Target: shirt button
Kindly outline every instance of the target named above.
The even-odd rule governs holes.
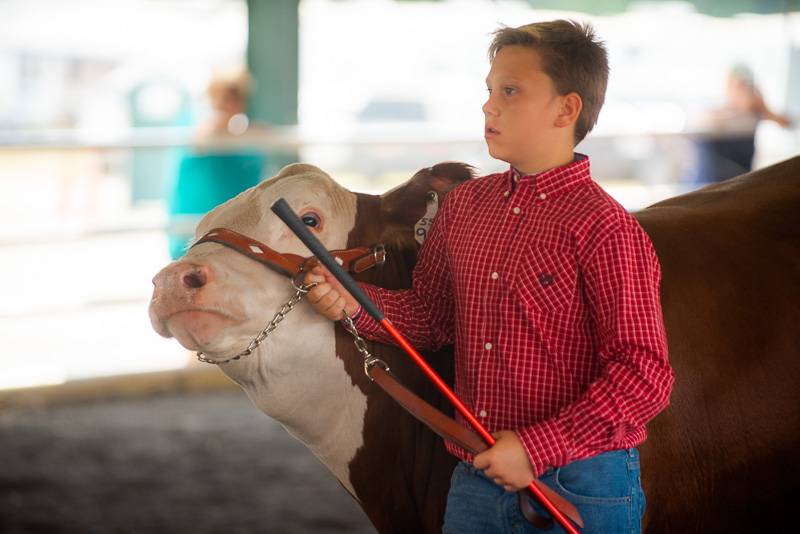
[[[485,410],[481,410],[479,413],[479,416],[483,418],[485,418],[487,416],[487,412]]]
[[[504,191],[503,194],[504,197],[508,197],[510,193],[508,190],[506,191]]]
[[[491,350],[493,346],[492,343],[488,342],[484,346],[486,350]]]
[[[514,207],[512,210],[514,214],[520,214],[521,210],[519,207]]]
[[[539,196],[540,199],[543,200],[546,198],[546,194],[545,193],[541,193]]]
[[[493,280],[497,280],[499,278],[499,274],[496,272],[492,272],[491,275],[491,277]]]

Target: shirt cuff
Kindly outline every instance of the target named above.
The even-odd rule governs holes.
[[[352,321],[356,321],[359,319],[363,312],[363,306],[359,305],[356,312],[351,316]]]
[[[522,428],[515,431],[520,440],[532,466],[535,476],[540,477],[549,467],[559,467],[567,464],[569,460],[569,450],[566,436],[560,424],[553,420],[548,420],[529,427]]]

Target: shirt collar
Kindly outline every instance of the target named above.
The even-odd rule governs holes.
[[[572,188],[591,179],[589,157],[576,152],[573,161],[565,165],[547,170],[537,174],[524,175],[512,166],[507,170],[507,180],[512,191],[517,184],[521,185],[532,184],[536,194],[552,195]]]

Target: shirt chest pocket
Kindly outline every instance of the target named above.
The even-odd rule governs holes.
[[[548,313],[566,310],[573,304],[578,288],[577,265],[573,254],[567,251],[554,250],[534,245],[527,247],[518,264],[516,280],[516,290],[524,306],[529,307],[540,313]]]

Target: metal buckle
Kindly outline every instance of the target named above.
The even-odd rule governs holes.
[[[389,366],[381,359],[372,355],[367,346],[366,342],[359,334],[351,317],[344,310],[341,323],[344,328],[353,338],[354,344],[358,351],[363,357],[364,370],[365,374],[370,381],[374,381],[369,371],[375,365],[380,365],[386,373],[390,371]]]
[[[386,253],[385,246],[381,242],[373,246],[373,257],[375,261],[376,265],[382,266],[385,262],[386,257]]]
[[[294,289],[304,294],[305,294],[318,284],[318,282],[314,282],[307,285],[301,282],[300,284],[297,283],[297,279],[302,276],[303,278],[308,273],[302,270],[290,279]]]
[[[364,372],[371,381],[375,381],[372,377],[369,372],[373,366],[378,365],[386,372],[388,373],[390,370],[389,366],[382,360],[374,356],[369,357],[364,359]]]

